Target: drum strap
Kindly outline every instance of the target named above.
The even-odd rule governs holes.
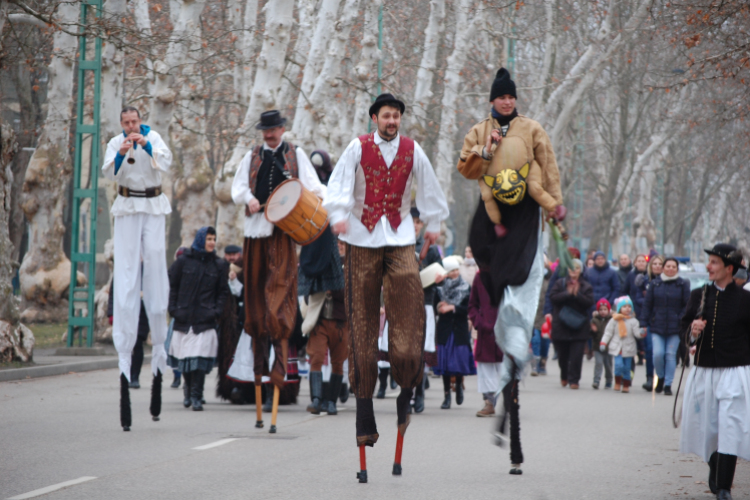
[[[280,170],[283,176],[277,176],[277,185],[289,178],[298,178],[298,167],[296,153],[296,148],[292,143],[284,142],[280,147],[283,152],[283,165],[274,154],[274,167],[277,174]],[[264,156],[271,152],[265,151],[262,145],[258,145],[253,149],[249,174],[249,186],[252,193],[258,197],[261,204],[265,202],[267,198],[276,186],[274,186],[267,192],[262,200],[256,195],[259,195],[257,182],[259,173],[263,164]],[[247,206],[245,209],[245,215],[250,216]]]

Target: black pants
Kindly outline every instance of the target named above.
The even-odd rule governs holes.
[[[579,384],[581,374],[584,351],[587,340],[563,341],[559,341],[553,340],[554,347],[558,355],[558,361],[560,369],[560,374],[561,380],[566,381],[570,384]]]
[[[144,340],[137,338],[135,345],[132,352],[131,371],[131,381],[139,381],[139,377],[143,363],[144,359],[144,351],[143,346]]]

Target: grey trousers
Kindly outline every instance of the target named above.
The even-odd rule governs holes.
[[[603,353],[597,350],[594,351],[595,360],[594,381],[593,379],[594,384],[599,384],[602,373],[602,369],[604,369],[606,383],[611,385],[613,378],[613,356],[607,353]]]

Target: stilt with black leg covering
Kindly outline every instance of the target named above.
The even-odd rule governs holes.
[[[737,460],[737,456],[718,453],[716,477],[717,499],[722,500],[732,500],[731,491]]]
[[[520,440],[520,432],[518,388],[518,382],[515,378],[503,388],[504,404],[504,413],[500,418],[499,435],[498,445],[503,446],[508,439],[509,433],[511,466],[510,475],[522,475],[521,465],[524,461]]]
[[[262,415],[262,389],[260,381],[261,377],[256,376],[255,386],[256,400],[255,398],[256,410],[256,421],[255,428],[263,428],[264,426]]]
[[[357,478],[360,483],[367,483],[368,481],[367,475],[366,460],[366,455],[365,446],[367,446],[363,444],[358,446],[359,450],[360,460],[360,472],[357,473]]]
[[[123,431],[130,431],[130,427],[132,424],[132,419],[129,392],[129,383],[125,375],[121,373],[120,378],[120,418]]]
[[[151,393],[150,413],[151,413],[153,421],[158,421],[160,420],[162,388],[162,375],[161,371],[157,369],[157,375],[153,379]]]
[[[409,413],[410,407],[410,401],[412,396],[413,390],[409,388],[402,388],[397,400],[397,421],[398,431],[395,457],[392,474],[395,475],[402,475],[402,470],[401,461],[403,446],[403,439],[407,428],[410,422],[410,417]]]

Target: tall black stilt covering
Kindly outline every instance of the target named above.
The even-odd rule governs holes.
[[[523,456],[520,439],[520,428],[519,411],[520,407],[518,397],[518,380],[513,380],[503,389],[505,412],[509,416],[510,432],[510,457],[513,467],[510,474],[521,474],[520,464],[523,464]]]
[[[160,370],[157,370],[157,375],[153,379],[151,391],[151,395],[150,412],[152,416],[153,421],[159,421],[160,411],[161,413],[162,385],[162,374]]]
[[[123,431],[130,431],[130,427],[132,423],[131,409],[129,393],[129,383],[125,375],[121,373],[120,378],[120,418]]]

